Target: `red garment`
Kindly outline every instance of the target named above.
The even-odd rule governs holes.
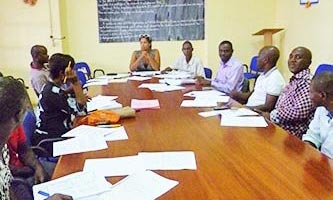
[[[18,153],[18,148],[20,144],[24,144],[26,142],[26,138],[24,130],[22,124],[15,129],[13,131],[10,135],[7,143],[9,151],[10,159],[9,164],[14,166],[21,167],[25,165],[19,160]]]

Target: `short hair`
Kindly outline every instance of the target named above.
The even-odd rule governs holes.
[[[262,51],[263,52],[268,56],[269,63],[273,66],[275,66],[279,58],[280,54],[279,49],[277,47],[273,46],[266,46],[264,47],[260,50],[259,55]]]
[[[141,34],[139,37],[139,41],[143,38],[148,39],[146,40],[150,43],[152,43],[152,37],[148,34]]]
[[[26,97],[26,93],[24,85],[19,81],[12,77],[6,76],[8,77],[1,77],[0,80],[0,114],[1,112],[0,119],[0,124],[6,123],[16,115],[24,108],[27,96]]]
[[[189,41],[187,40],[183,42],[182,46],[186,45],[184,44],[188,44],[192,47],[190,48],[193,48],[192,43]]]
[[[312,80],[312,84],[317,92],[323,92],[330,95],[333,95],[333,72],[331,71],[324,71],[314,76]]]
[[[221,45],[228,44],[231,48],[233,51],[233,46],[231,42],[227,40],[222,41],[219,45],[220,48]]]
[[[71,63],[70,67],[73,68],[75,63],[74,58],[69,55],[58,53],[54,54],[53,54],[49,60],[49,67],[50,75],[51,79],[55,79],[59,77],[60,72],[65,72],[66,67],[68,66],[69,62],[71,62]]]
[[[30,52],[32,57],[35,58],[39,55],[40,51],[40,48],[46,49],[46,47],[41,45],[35,45],[32,47]]]

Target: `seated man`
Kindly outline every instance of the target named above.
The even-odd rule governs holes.
[[[258,56],[258,62],[257,60],[258,69],[264,72],[257,78],[253,92],[243,93],[235,91],[231,91],[230,97],[242,103],[247,102],[246,106],[251,108],[269,112],[274,109],[275,105],[280,94],[285,84],[285,82],[281,74],[277,68],[276,64],[279,58],[279,51],[276,47],[272,46],[266,46],[261,49]]]
[[[30,65],[31,69],[30,70],[30,76],[31,84],[34,90],[37,95],[38,96],[41,92],[43,85],[47,83],[48,79],[49,73],[45,66],[48,62],[49,55],[48,57],[46,46],[36,45],[31,48],[31,55],[33,60]]]
[[[243,68],[243,67],[242,63],[237,60],[236,58],[232,57],[233,51],[233,47],[231,42],[229,41],[222,41],[219,45],[219,55],[221,59],[219,68],[216,77],[211,81],[202,79],[198,79],[198,83],[201,85],[210,85],[217,89],[218,90],[224,92],[228,94],[233,90],[237,91],[241,91],[244,79]]]
[[[315,112],[314,118],[311,122],[307,131],[306,134],[303,135],[302,140],[310,144],[316,148],[322,150],[320,151],[329,157],[333,158],[333,105],[333,72],[324,72],[319,74],[314,77],[311,83],[310,90],[310,97],[315,106],[318,106]]]
[[[199,77],[197,76],[204,77],[205,77],[203,65],[201,59],[197,57],[192,55],[193,50],[192,43],[189,41],[185,41],[182,46],[183,55],[180,56],[176,61],[173,67],[168,67],[163,71],[168,71],[177,70],[181,71],[190,72],[193,76],[194,77]]]
[[[274,110],[270,113],[262,113],[265,117],[269,119],[291,133],[292,134],[301,139],[303,134],[305,133],[308,128],[308,126],[313,117],[315,109],[310,99],[309,95],[311,76],[309,68],[312,58],[311,51],[304,47],[297,47],[290,53],[288,61],[288,65],[290,72],[294,74],[290,79],[289,83],[283,90],[279,97]]]

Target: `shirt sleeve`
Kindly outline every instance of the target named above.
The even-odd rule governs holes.
[[[309,96],[309,85],[304,82],[301,86],[297,86],[293,94],[284,98],[286,98],[280,105],[276,107],[277,112],[275,116],[271,119],[274,121],[279,121],[280,123],[289,122],[297,122],[302,121],[308,118],[311,113],[313,109],[313,106]]]
[[[275,96],[279,96],[281,93],[285,83],[284,80],[279,78],[279,77],[276,76],[274,77],[270,80],[265,83],[267,83],[266,88],[267,94],[270,95]]]
[[[200,76],[205,77],[204,69],[201,59],[198,58],[198,64],[197,69],[196,76]]]
[[[320,147],[322,142],[321,143],[320,130],[320,111],[318,108],[315,113],[314,119],[311,122],[309,126],[309,128],[306,133],[306,134],[303,135],[302,138],[303,141],[308,141],[312,143],[318,148]]]
[[[243,67],[240,65],[236,65],[238,66],[234,66],[234,69],[230,70],[228,74],[228,77],[224,80],[226,81],[221,81],[218,79],[219,75],[216,76],[212,82],[211,85],[220,91],[228,93],[235,89],[239,92],[241,88],[242,87],[238,88],[243,79],[244,75],[243,74]]]

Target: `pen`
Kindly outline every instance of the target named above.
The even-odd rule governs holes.
[[[49,193],[42,191],[38,191],[38,195],[39,194],[43,196],[48,197],[51,195]]]
[[[97,127],[104,128],[116,128],[121,127],[121,124],[107,124],[105,125],[97,125]]]
[[[69,68],[70,68],[71,62],[70,60],[67,67],[65,70],[66,73],[66,69]],[[67,80],[67,76],[65,76],[63,84],[64,82],[65,84]]]

